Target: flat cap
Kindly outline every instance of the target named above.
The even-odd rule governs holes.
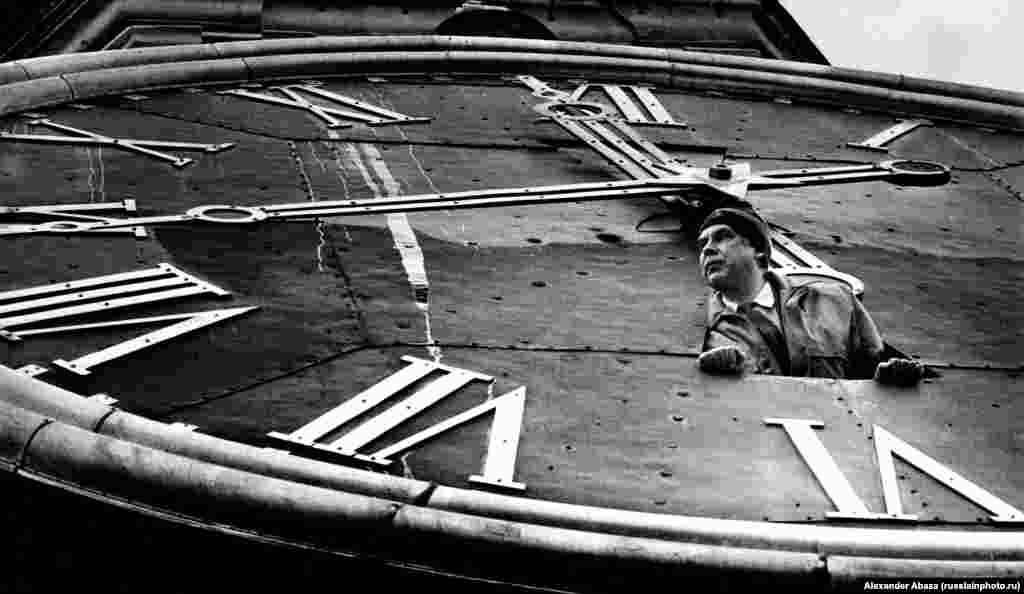
[[[757,252],[761,252],[767,256],[771,257],[771,241],[767,223],[753,211],[734,208],[719,208],[710,213],[701,225],[698,234],[712,225],[720,224],[729,226],[733,231],[747,239]]]

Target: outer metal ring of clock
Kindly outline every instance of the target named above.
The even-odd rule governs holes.
[[[262,209],[237,205],[205,205],[190,209],[186,213],[186,217],[204,222],[238,224],[253,223],[265,220],[269,216]],[[215,213],[234,213],[229,216],[215,216]]]
[[[578,101],[555,101],[534,106],[533,109],[544,116],[579,121],[591,121],[617,117],[603,105],[598,103]]]

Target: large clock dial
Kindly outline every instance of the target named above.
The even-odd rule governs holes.
[[[1024,476],[1016,459],[1024,413],[1019,395],[1020,206],[1011,173],[1022,152],[1013,131],[980,131],[963,123],[809,102],[777,93],[743,94],[666,85],[663,79],[510,69],[498,75],[409,72],[339,77],[301,75],[120,93],[8,114],[0,123],[1,242],[0,315],[7,367],[84,396],[100,394],[126,412],[298,458],[466,489],[514,494],[529,501],[755,522],[836,523],[887,529],[893,521],[935,522],[952,531],[980,523],[993,530],[1023,520]],[[697,267],[694,228],[711,207],[747,202],[772,224],[776,269],[796,282],[840,282],[857,294],[879,323],[891,349],[926,362],[935,373],[917,388],[883,388],[869,381],[757,376],[722,378],[702,374],[695,366],[704,332],[708,291]]]

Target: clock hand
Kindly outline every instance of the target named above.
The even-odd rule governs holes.
[[[184,213],[125,219],[107,219],[100,221],[61,221],[33,226],[22,233],[62,233],[105,230],[137,226],[149,226],[199,222],[242,225],[271,220],[289,220],[325,217],[460,209],[645,197],[655,197],[703,184],[702,178],[694,175],[681,175],[668,178],[601,182],[414,195],[385,200],[378,199],[307,202],[247,206],[237,205],[207,205],[195,207]]]
[[[768,171],[760,172],[750,181],[751,189],[820,185],[884,180],[902,186],[936,186],[946,184],[951,176],[949,168],[941,164],[927,161],[899,160],[892,160],[873,164],[819,168],[810,168]]]
[[[61,234],[112,230],[122,228],[200,222],[241,225],[270,220],[289,220],[339,216],[415,212],[646,197],[664,198],[678,192],[700,188],[713,191],[728,199],[743,199],[748,189],[795,187],[862,181],[885,180],[911,185],[934,185],[948,179],[949,170],[940,164],[914,161],[889,161],[868,165],[771,171],[751,175],[748,164],[707,168],[681,168],[675,175],[631,180],[412,195],[382,201],[378,199],[307,202],[246,206],[236,205],[203,205],[180,214],[121,219],[76,215],[77,220],[66,220],[0,229],[0,235],[20,235],[44,233]]]

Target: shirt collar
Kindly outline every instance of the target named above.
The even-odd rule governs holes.
[[[766,281],[762,286],[761,290],[755,298],[754,303],[763,308],[768,309],[774,308],[775,302],[775,296],[770,284]],[[720,295],[723,303],[730,311],[737,311],[739,304],[730,300],[723,295]]]

